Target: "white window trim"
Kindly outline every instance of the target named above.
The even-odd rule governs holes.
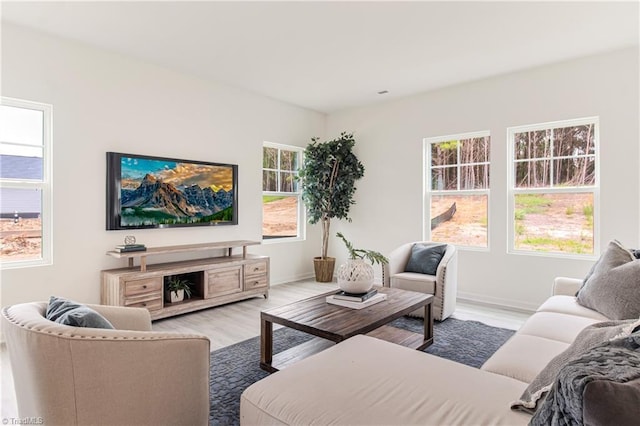
[[[306,213],[302,199],[301,191],[295,192],[262,191],[262,196],[267,196],[271,195],[280,196],[297,196],[298,200],[298,206],[297,223],[298,235],[294,237],[269,238],[265,239],[263,235],[261,236],[262,240],[262,244],[274,244],[292,242],[302,241],[306,240]],[[262,147],[275,148],[279,150],[295,151],[300,153],[300,165],[301,167],[304,155],[304,148],[298,146],[275,143],[264,141]],[[276,173],[278,181],[280,178],[279,173]],[[265,169],[266,168],[261,168],[261,174]],[[263,221],[263,219],[261,215],[261,225]],[[270,171],[275,169],[266,169]]]
[[[507,158],[509,162],[507,177],[507,198],[508,202],[507,231],[508,242],[507,247],[508,254],[587,260],[597,260],[600,252],[600,156],[599,118],[596,116],[534,124],[530,125],[507,127]],[[593,186],[569,187],[521,188],[515,188],[515,165],[513,137],[515,133],[544,130],[562,127],[570,127],[588,124],[594,124],[595,154],[595,181]],[[537,193],[547,194],[552,193],[593,193],[593,254],[546,252],[519,249],[515,249],[515,194],[535,194]],[[566,157],[560,156],[553,159],[560,159]],[[577,157],[593,156],[591,155],[581,155]]]
[[[27,189],[40,189],[42,193],[42,210],[41,217],[42,229],[41,258],[30,260],[7,260],[0,262],[0,270],[53,265],[53,225],[52,194],[53,190],[52,179],[53,106],[48,104],[6,97],[1,97],[1,104],[18,108],[37,110],[43,112],[43,174],[42,181],[10,179],[0,179],[0,187],[4,188]]]
[[[431,227],[426,225],[431,223],[431,200],[433,196],[450,195],[456,194],[463,195],[486,195],[487,199],[487,246],[483,247],[454,244],[457,248],[465,250],[486,252],[490,251],[491,244],[490,239],[491,220],[490,207],[491,157],[487,163],[473,163],[465,164],[465,166],[469,165],[488,164],[489,168],[489,187],[486,189],[464,190],[456,190],[436,191],[432,190],[431,159],[431,150],[430,148],[433,143],[438,143],[449,140],[456,140],[478,138],[491,136],[489,130],[463,133],[433,137],[423,138],[423,180],[424,184],[423,197],[423,239],[426,241],[431,241]],[[460,187],[460,179],[458,179],[457,186]],[[458,170],[462,165],[457,163]],[[489,155],[491,156],[491,141]]]

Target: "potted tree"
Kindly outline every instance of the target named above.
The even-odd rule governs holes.
[[[342,239],[349,253],[349,260],[338,268],[338,284],[340,289],[348,293],[365,293],[373,287],[374,275],[372,264],[384,264],[388,263],[388,259],[383,255],[376,251],[364,249],[357,249],[346,239],[342,233],[338,232],[336,236]],[[366,258],[371,264],[365,262]]]
[[[167,302],[174,303],[178,302],[183,301],[185,297],[190,298],[192,293],[191,292],[191,284],[188,280],[180,278],[179,276],[172,276],[168,278],[165,291],[165,298]]]
[[[333,280],[333,273],[335,265],[335,258],[327,256],[330,227],[330,222],[332,218],[351,220],[348,215],[351,205],[354,204],[355,182],[364,176],[364,167],[352,151],[355,141],[351,133],[342,132],[339,138],[325,142],[319,142],[318,138],[312,138],[312,143],[305,148],[302,167],[299,171],[298,179],[301,183],[301,191],[302,199],[305,204],[309,223],[314,224],[320,222],[322,227],[322,240],[321,255],[314,258],[314,266],[316,281],[323,282],[329,282]]]

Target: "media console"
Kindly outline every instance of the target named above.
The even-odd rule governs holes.
[[[148,309],[153,320],[220,305],[261,295],[267,298],[269,290],[269,257],[247,254],[247,246],[261,244],[257,241],[240,240],[212,243],[149,248],[145,251],[121,253],[110,250],[107,255],[121,259],[128,259],[128,267],[101,271],[101,303],[107,305],[143,307]],[[176,276],[188,280],[192,285],[192,296],[184,301],[173,303],[165,302],[165,284],[170,278]],[[196,259],[153,264],[147,264],[147,256],[216,250],[225,250],[226,255]],[[233,249],[242,247],[242,254],[233,254]],[[139,262],[139,266],[133,265],[136,258]]]

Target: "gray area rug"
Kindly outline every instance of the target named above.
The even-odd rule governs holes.
[[[216,351],[211,354],[210,397],[210,425],[239,425],[239,413],[240,395],[251,384],[269,375],[259,367],[260,339],[256,337]],[[477,368],[479,368],[515,331],[490,326],[476,321],[465,321],[449,318],[442,322],[434,322],[434,344],[423,351]],[[282,328],[274,331],[274,354],[313,338],[313,336],[288,328]],[[404,317],[392,322],[394,326],[421,333],[423,328],[423,319]]]

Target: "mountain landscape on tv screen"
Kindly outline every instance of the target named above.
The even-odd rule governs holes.
[[[126,165],[123,157],[121,186],[121,226],[128,227],[169,224],[191,224],[233,221],[233,188],[224,190],[224,182],[232,183],[232,168],[182,163],[170,163],[162,162],[161,167],[155,165],[157,169],[156,173],[145,173],[141,179],[137,177],[141,170],[137,163]],[[145,171],[150,169],[148,160],[144,166]]]

